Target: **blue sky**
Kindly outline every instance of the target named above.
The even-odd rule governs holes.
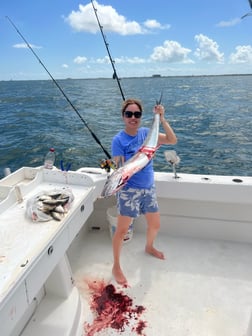
[[[213,0],[209,1],[197,0],[154,0],[100,0],[94,2],[112,56],[115,61],[115,66],[119,77],[144,76],[159,74],[166,76],[197,75],[252,73],[252,15],[241,19],[242,15],[251,11],[249,0]],[[111,77],[113,72],[96,18],[90,1],[60,0],[0,0],[0,17],[1,63],[0,80],[49,79],[48,75],[33,55],[6,17],[11,19],[53,76],[55,78],[86,78]]]

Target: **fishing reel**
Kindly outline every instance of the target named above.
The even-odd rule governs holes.
[[[111,170],[111,169],[115,170],[116,169],[116,165],[114,161],[110,159],[103,159],[100,164],[100,166],[101,168],[107,170],[105,171],[109,173]]]

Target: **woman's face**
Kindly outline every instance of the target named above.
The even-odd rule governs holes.
[[[141,119],[142,113],[137,104],[131,104],[127,106],[123,114],[123,118],[125,125],[126,131],[132,132],[137,131],[141,123]]]

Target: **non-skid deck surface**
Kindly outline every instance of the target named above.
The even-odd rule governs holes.
[[[133,304],[142,306],[146,308],[141,317],[147,324],[140,335],[153,336],[247,336],[252,335],[252,329],[249,325],[252,311],[252,246],[248,244],[238,244],[230,242],[171,237],[160,233],[156,241],[156,246],[166,254],[166,260],[159,260],[144,253],[145,237],[144,233],[134,233],[133,240],[123,245],[122,258],[122,266],[127,277],[130,287],[125,289],[117,285],[116,288],[133,299]],[[69,259],[77,282],[81,283],[82,279],[103,279],[108,283],[116,284],[111,276],[112,256],[111,240],[107,231],[93,231],[88,233],[76,248],[71,249],[72,255]],[[91,323],[94,316],[90,310],[89,295],[84,285],[82,289],[84,310],[84,321]],[[139,335],[139,333],[130,331],[134,321],[122,334],[110,328],[99,332],[94,336],[131,335]]]

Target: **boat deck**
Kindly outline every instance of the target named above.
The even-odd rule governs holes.
[[[134,232],[132,240],[124,244],[122,255],[122,265],[130,286],[126,288],[116,285],[111,275],[112,255],[111,240],[108,230],[93,230],[79,236],[77,243],[69,249],[69,258],[75,280],[82,294],[84,317],[84,323],[93,324],[94,315],[90,309],[91,294],[85,281],[96,281],[97,285],[101,280],[114,284],[116,290],[132,298],[134,305],[146,308],[141,315],[140,320],[145,321],[147,325],[139,331],[136,327],[137,319],[132,318],[122,335],[171,336],[246,336],[252,335],[251,315],[252,309],[252,268],[250,267],[252,258],[252,245],[222,241],[176,237],[160,234],[157,239],[156,246],[166,254],[166,260],[159,260],[149,255],[144,252],[145,234]],[[108,336],[119,335],[118,331],[107,327],[96,333],[93,331],[82,335]]]

